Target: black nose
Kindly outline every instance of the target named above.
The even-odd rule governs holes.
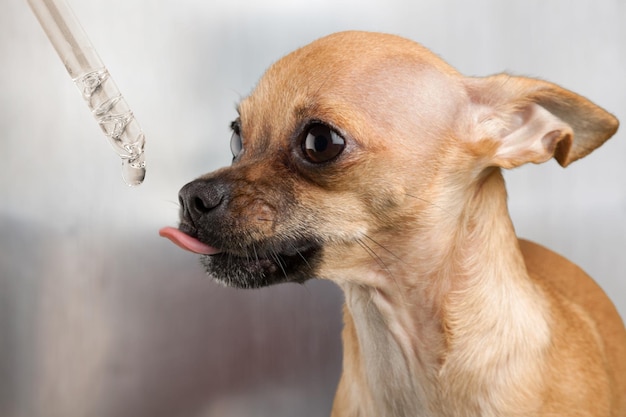
[[[223,183],[209,180],[195,180],[185,185],[179,192],[179,200],[181,207],[181,216],[184,220],[195,224],[211,213],[223,203],[226,195],[227,188]]]

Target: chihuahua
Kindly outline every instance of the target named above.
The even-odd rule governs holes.
[[[331,414],[335,416],[401,417],[406,416],[626,416],[626,330],[615,308],[597,284],[577,266],[542,246],[517,238],[508,212],[502,170],[555,158],[564,167],[591,152],[617,132],[618,120],[585,98],[549,82],[503,74],[480,78],[463,76],[423,46],[398,36],[361,32],[345,32],[327,36],[289,54],[271,66],[250,95],[238,104],[238,117],[232,124],[233,165],[202,176],[183,187],[179,194],[181,209],[179,228],[165,227],[159,232],[185,249],[199,254],[206,271],[226,286],[256,288],[284,282],[304,282],[313,276],[334,281],[344,291],[343,370]]]

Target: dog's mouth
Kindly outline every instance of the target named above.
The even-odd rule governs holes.
[[[260,242],[239,248],[237,251],[215,247],[201,241],[193,233],[171,227],[165,227],[158,232],[161,236],[167,238],[180,247],[188,251],[202,255],[201,261],[207,272],[218,281],[228,286],[243,288],[257,288],[285,282],[303,282],[314,276],[314,267],[317,263],[321,245],[312,239],[284,240],[268,243]]]

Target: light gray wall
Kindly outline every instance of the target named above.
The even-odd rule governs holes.
[[[2,0],[0,10],[0,415],[9,417],[150,416],[327,416],[340,369],[340,294],[331,283],[311,282],[304,287],[287,285],[250,293],[221,288],[205,278],[194,256],[175,249],[156,235],[160,226],[177,223],[177,189],[195,176],[230,162],[228,123],[235,117],[234,106],[273,60],[318,37],[337,30],[362,29],[397,33],[421,42],[467,75],[484,75],[504,71],[551,80],[592,99],[626,122],[626,2],[585,0],[487,0],[477,1],[427,0],[218,1],[196,0],[73,0],[73,7],[147,134],[148,175],[145,184],[132,190],[121,183],[117,156],[111,151],[24,0]],[[519,234],[545,244],[572,259],[594,276],[626,316],[626,134],[623,130],[599,150],[564,170],[554,162],[507,172],[511,210]]]

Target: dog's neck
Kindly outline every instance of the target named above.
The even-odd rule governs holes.
[[[534,406],[536,399],[526,396],[528,384],[535,384],[534,374],[538,373],[542,347],[547,345],[549,337],[546,311],[528,276],[508,213],[503,179],[499,170],[494,170],[473,192],[473,197],[455,214],[449,210],[430,230],[424,228],[414,244],[414,254],[400,256],[380,253],[376,264],[385,263],[378,273],[364,270],[356,273],[381,275],[368,281],[382,284],[373,286],[345,282],[341,285],[345,294],[344,369],[345,386],[350,386],[355,407],[363,407],[363,415],[391,416],[496,415],[507,411],[498,408],[498,394],[519,400],[506,403],[519,411]]]

